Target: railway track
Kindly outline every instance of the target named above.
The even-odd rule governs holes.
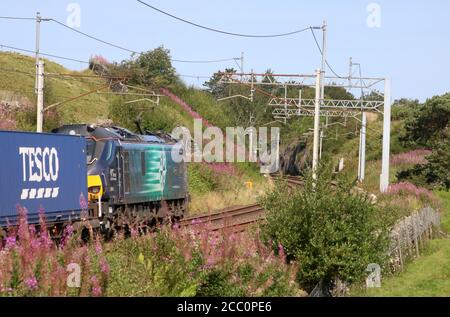
[[[285,176],[275,175],[270,176],[274,179],[279,180],[285,180],[290,188],[301,187],[305,184],[304,183],[303,179],[299,176],[291,176],[289,175]]]
[[[302,178],[297,176],[288,176],[284,178],[287,180],[288,186],[293,187],[302,187],[304,186],[304,182]]]
[[[229,229],[235,232],[243,232],[247,226],[257,222],[265,218],[265,210],[258,204],[253,204],[251,205],[229,208],[214,213],[197,215],[186,218],[180,221],[180,226],[185,227],[200,224],[208,224],[211,231],[216,231],[224,229]]]
[[[230,229],[236,232],[243,232],[247,226],[265,219],[265,210],[258,204],[254,204],[250,205],[229,208],[213,213],[196,215],[180,220],[180,227],[186,227],[198,224],[208,224],[213,232],[224,229]],[[304,183],[301,177],[293,176],[288,176],[280,177],[278,174],[271,177],[277,179],[283,179],[287,181],[289,187],[293,188],[298,187],[302,187]]]

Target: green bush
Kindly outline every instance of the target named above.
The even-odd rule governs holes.
[[[410,181],[417,185],[432,189],[433,188],[450,190],[450,142],[448,138],[447,140],[436,142],[436,146],[432,154],[427,158],[428,162],[425,164],[417,165],[412,168],[398,172],[397,177],[400,181]]]
[[[301,189],[289,189],[285,184],[281,183],[262,200],[262,204],[267,211],[267,224],[263,230],[264,236],[267,241],[274,241],[274,247],[283,246],[288,260],[294,260],[299,264],[298,280],[302,288],[310,292],[320,282],[331,286],[332,282],[338,280],[351,283],[360,281],[365,275],[365,270],[368,264],[373,263],[384,264],[388,240],[387,220],[366,195],[354,192],[352,183],[344,179],[338,179],[336,187],[330,186],[332,181],[332,175],[329,167],[322,167],[315,182],[310,173],[305,180],[305,187]]]
[[[209,168],[203,164],[199,163],[189,163],[188,166],[188,175],[189,189],[191,193],[202,194],[211,191],[215,190],[218,186],[218,180],[212,169]]]

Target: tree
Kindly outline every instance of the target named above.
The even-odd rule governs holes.
[[[225,97],[226,91],[228,86],[227,84],[219,83],[220,79],[222,78],[222,74],[225,73],[235,74],[236,70],[233,68],[226,68],[225,71],[219,71],[214,74],[210,79],[203,84],[203,86],[207,87],[208,89],[216,99],[222,98]]]
[[[299,269],[298,280],[301,286],[309,292],[319,283],[330,289],[334,281],[339,280],[350,283],[362,281],[366,275],[365,271],[369,263],[377,263],[382,266],[385,262],[388,243],[388,220],[365,194],[357,193],[352,190],[354,184],[343,179],[339,179],[333,190],[331,185],[332,175],[325,166],[318,171],[318,179],[314,181],[310,172],[306,178],[304,188],[289,190],[286,185],[281,184],[263,199],[262,204],[267,212],[267,225],[263,228],[264,236],[267,241],[273,241],[274,247],[283,247],[288,260],[297,262]]]
[[[170,51],[161,46],[153,50],[143,53],[137,56],[136,58],[122,62],[120,66],[128,73],[131,73],[131,78],[129,82],[133,84],[143,85],[147,87],[157,88],[171,85],[177,83],[179,80],[176,74],[175,68],[172,66],[171,62]]]
[[[233,125],[246,127],[253,125],[264,124],[271,120],[270,109],[267,107],[268,97],[257,92],[254,92],[253,97],[253,101],[248,100],[241,97],[232,98],[220,102],[227,113]],[[224,71],[220,71],[215,74],[207,81],[204,84],[216,99],[232,96],[243,96],[248,97],[250,94],[250,87],[246,85],[219,83],[223,73],[235,74],[236,70],[233,68],[228,68]]]
[[[401,180],[409,180],[423,186],[445,188],[450,190],[450,93],[440,96],[436,96],[426,101],[424,105],[416,110],[407,120],[405,124],[405,134],[399,139],[405,144],[409,146],[432,148],[433,152],[427,159],[428,163],[422,165],[418,165],[411,169],[400,171],[397,176]]]
[[[450,93],[442,96],[436,96],[428,100],[420,110],[414,113],[414,116],[405,123],[406,134],[401,140],[405,142],[414,142],[421,146],[431,146],[438,139],[445,137],[448,132],[450,119]]]
[[[326,98],[332,99],[335,100],[353,100],[354,98],[354,96],[344,88],[340,87],[325,87],[325,94]]]
[[[402,99],[396,100],[392,105],[392,119],[395,120],[410,120],[415,114],[423,105],[417,99],[415,100],[403,98]]]
[[[365,100],[374,101],[382,101],[385,99],[379,91],[372,91],[368,94],[365,94],[364,97]]]

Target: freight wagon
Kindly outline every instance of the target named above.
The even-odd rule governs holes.
[[[65,223],[79,220],[82,212],[82,206],[87,199],[86,141],[84,137],[65,135],[22,132],[0,131],[0,142],[2,150],[0,164],[0,228],[16,224],[18,207],[26,207],[29,224],[37,224],[39,220],[39,210],[44,211],[47,223]]]

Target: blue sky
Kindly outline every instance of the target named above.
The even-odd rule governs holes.
[[[329,25],[328,61],[338,73],[344,75],[348,74],[348,59],[351,55],[355,61],[362,64],[363,75],[378,77],[391,77],[393,98],[417,98],[421,100],[450,91],[448,76],[450,72],[450,18],[450,2],[443,0],[415,1],[397,0],[376,0],[372,1],[358,0],[339,1],[325,0],[306,1],[232,0],[223,1],[191,0],[145,0],[150,4],[184,18],[209,26],[232,32],[258,34],[281,33],[313,25],[319,25],[326,19]],[[188,60],[206,60],[239,57],[241,52],[245,52],[245,69],[262,72],[269,67],[278,73],[313,73],[320,65],[320,55],[309,32],[278,39],[259,39],[239,38],[210,32],[179,22],[152,10],[133,0],[60,1],[52,0],[29,1],[23,0],[1,0],[0,5],[1,16],[33,16],[39,10],[43,17],[52,17],[66,23],[69,13],[66,9],[70,3],[79,3],[81,16],[79,30],[136,51],[150,50],[162,44],[171,50],[172,58]],[[96,42],[50,22],[44,22],[42,26],[41,51],[88,61],[91,54],[100,54],[113,61],[119,61],[129,57],[129,53]],[[34,21],[10,21],[0,20],[0,44],[29,49],[34,49]],[[232,62],[213,64],[173,64],[181,75],[209,76],[215,71],[236,65]],[[372,2],[379,4],[381,11],[379,28],[370,28],[367,23],[367,6]],[[78,70],[84,66],[79,63],[58,60],[65,66]],[[205,79],[183,78],[190,84],[201,85]]]

